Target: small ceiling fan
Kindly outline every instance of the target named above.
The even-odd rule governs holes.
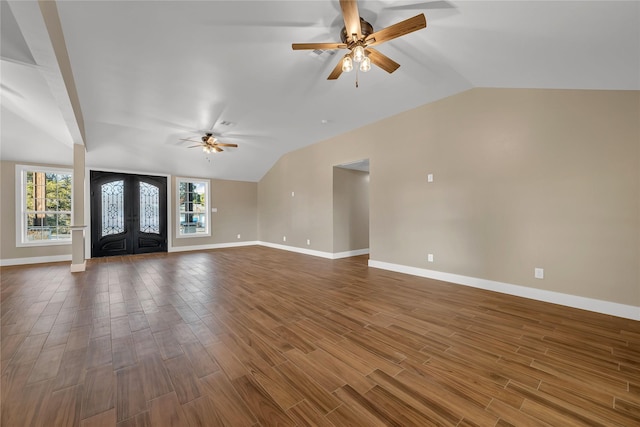
[[[196,145],[189,146],[188,148],[202,147],[204,152],[208,154],[209,153],[220,152],[225,151],[220,147],[238,147],[238,145],[233,143],[223,143],[218,140],[211,132],[207,132],[204,136],[202,136],[200,141],[189,139],[182,138],[181,141],[187,141],[196,143]]]
[[[360,17],[356,0],[339,0],[345,24],[341,32],[341,43],[292,43],[293,50],[325,50],[348,49],[349,51],[338,63],[328,77],[328,80],[335,80],[344,72],[350,72],[354,66],[354,62],[359,63],[359,70],[365,72],[369,71],[372,63],[376,65],[389,73],[393,73],[400,65],[372,47],[382,43],[424,28],[426,27],[426,19],[423,13],[374,32],[371,24]]]

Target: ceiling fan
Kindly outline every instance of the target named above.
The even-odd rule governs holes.
[[[357,3],[355,0],[339,0],[345,24],[341,32],[341,43],[292,43],[293,50],[323,50],[348,49],[349,51],[338,63],[328,77],[328,80],[335,80],[344,72],[352,71],[354,63],[359,63],[359,70],[365,72],[369,71],[372,63],[390,73],[394,72],[400,65],[372,47],[426,27],[426,19],[423,13],[390,26],[374,32],[373,26],[359,15]]]
[[[196,145],[189,146],[188,148],[202,147],[204,152],[207,153],[221,152],[224,151],[221,147],[238,147],[238,145],[233,143],[223,143],[218,140],[211,132],[207,132],[204,136],[201,137],[201,141],[185,138],[179,139],[182,141],[196,142]]]

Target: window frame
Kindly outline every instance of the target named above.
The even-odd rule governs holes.
[[[43,211],[47,214],[69,214],[71,222],[70,229],[73,225],[74,210],[73,201],[73,169],[60,167],[54,167],[35,165],[30,165],[16,164],[16,180],[15,184],[16,198],[16,247],[39,247],[48,246],[71,245],[72,241],[71,234],[68,239],[46,240],[39,240],[29,241],[27,238],[27,216],[29,212],[27,208],[27,190],[26,185],[28,172],[41,172],[47,174],[61,174],[70,175],[71,179],[71,211]]]
[[[210,180],[202,178],[176,177],[175,198],[176,202],[176,238],[192,238],[211,237],[211,197]],[[181,226],[181,215],[180,192],[180,188],[181,184],[189,184],[187,183],[200,184],[204,184],[205,206],[204,205],[205,223],[205,233],[182,233]]]

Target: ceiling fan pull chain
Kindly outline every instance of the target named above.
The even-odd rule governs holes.
[[[356,78],[355,85],[357,89],[359,86],[358,82],[359,72],[359,68],[356,68]]]

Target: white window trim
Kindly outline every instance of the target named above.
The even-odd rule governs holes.
[[[25,212],[26,202],[25,198],[26,194],[25,190],[26,176],[26,171],[39,171],[48,173],[67,174],[72,175],[72,192],[74,187],[73,176],[73,169],[50,167],[35,165],[26,165],[16,164],[15,186],[16,196],[16,247],[31,247],[48,246],[71,245],[71,237],[67,240],[37,241],[28,241],[26,238],[26,227],[25,223],[26,217]],[[71,202],[71,216],[73,219],[73,196]]]
[[[176,222],[175,236],[177,239],[188,238],[194,238],[211,237],[211,200],[210,179],[195,178],[177,177],[176,178],[175,196]],[[194,234],[181,234],[180,227],[180,183],[190,183],[188,182],[205,183],[205,201],[206,223],[206,233]]]

